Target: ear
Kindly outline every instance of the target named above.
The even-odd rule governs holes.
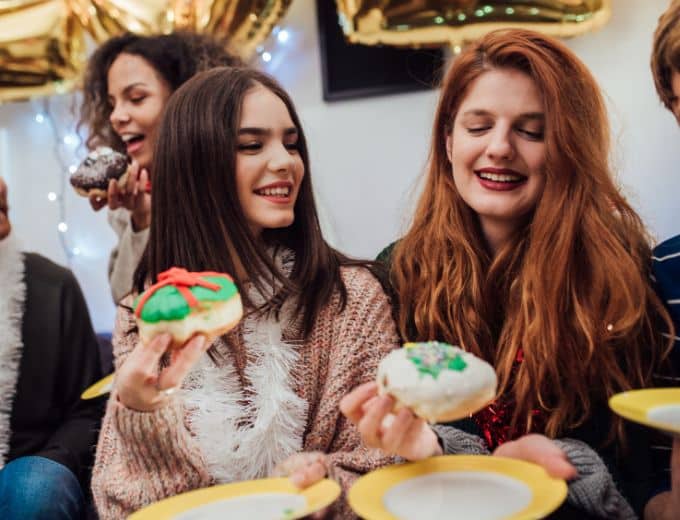
[[[452,163],[452,135],[453,134],[449,133],[446,138],[446,151],[449,162]]]

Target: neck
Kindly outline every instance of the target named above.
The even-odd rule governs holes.
[[[521,225],[521,221],[517,220],[496,219],[485,217],[480,217],[480,223],[486,244],[494,258],[500,250],[516,232]]]

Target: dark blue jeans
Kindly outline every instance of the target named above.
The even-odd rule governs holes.
[[[50,459],[38,456],[28,456],[15,459],[6,465],[0,472],[0,519],[51,520],[75,520],[83,517],[85,500],[78,480],[68,468]]]

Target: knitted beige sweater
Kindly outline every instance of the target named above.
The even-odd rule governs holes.
[[[338,401],[358,384],[374,379],[379,360],[398,344],[398,339],[388,300],[376,279],[365,269],[352,267],[341,270],[348,294],[347,304],[343,312],[338,312],[338,294],[318,315],[317,323],[308,340],[294,347],[299,355],[295,372],[291,378],[294,393],[307,404],[301,446],[304,451],[321,451],[329,454],[330,476],[336,479],[345,492],[357,475],[395,461],[380,452],[363,447],[357,430],[339,413]],[[123,518],[141,507],[176,494],[214,484],[218,480],[209,470],[207,447],[199,444],[192,420],[193,408],[184,402],[181,393],[161,409],[148,413],[128,409],[118,402],[114,393],[109,402],[98,443],[92,481],[93,495],[102,520]],[[230,333],[230,343],[235,347],[227,351],[245,396],[252,395],[253,387],[245,374],[252,360],[249,347],[245,344],[242,325]],[[137,334],[129,331],[134,327],[133,317],[126,309],[120,309],[117,317],[113,343],[117,368],[138,342]],[[334,506],[333,518],[353,518],[346,502],[344,493]]]

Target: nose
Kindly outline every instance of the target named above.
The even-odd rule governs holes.
[[[130,116],[123,103],[117,103],[113,108],[110,114],[109,119],[112,126],[115,130],[130,120]]]
[[[500,124],[493,128],[489,135],[489,141],[487,145],[486,152],[487,156],[491,159],[498,160],[510,160],[513,158],[515,150],[511,137],[511,127]]]
[[[294,159],[289,150],[285,147],[283,143],[278,143],[273,147],[269,162],[269,166],[270,170],[279,173],[286,173],[290,171],[294,164]]]

